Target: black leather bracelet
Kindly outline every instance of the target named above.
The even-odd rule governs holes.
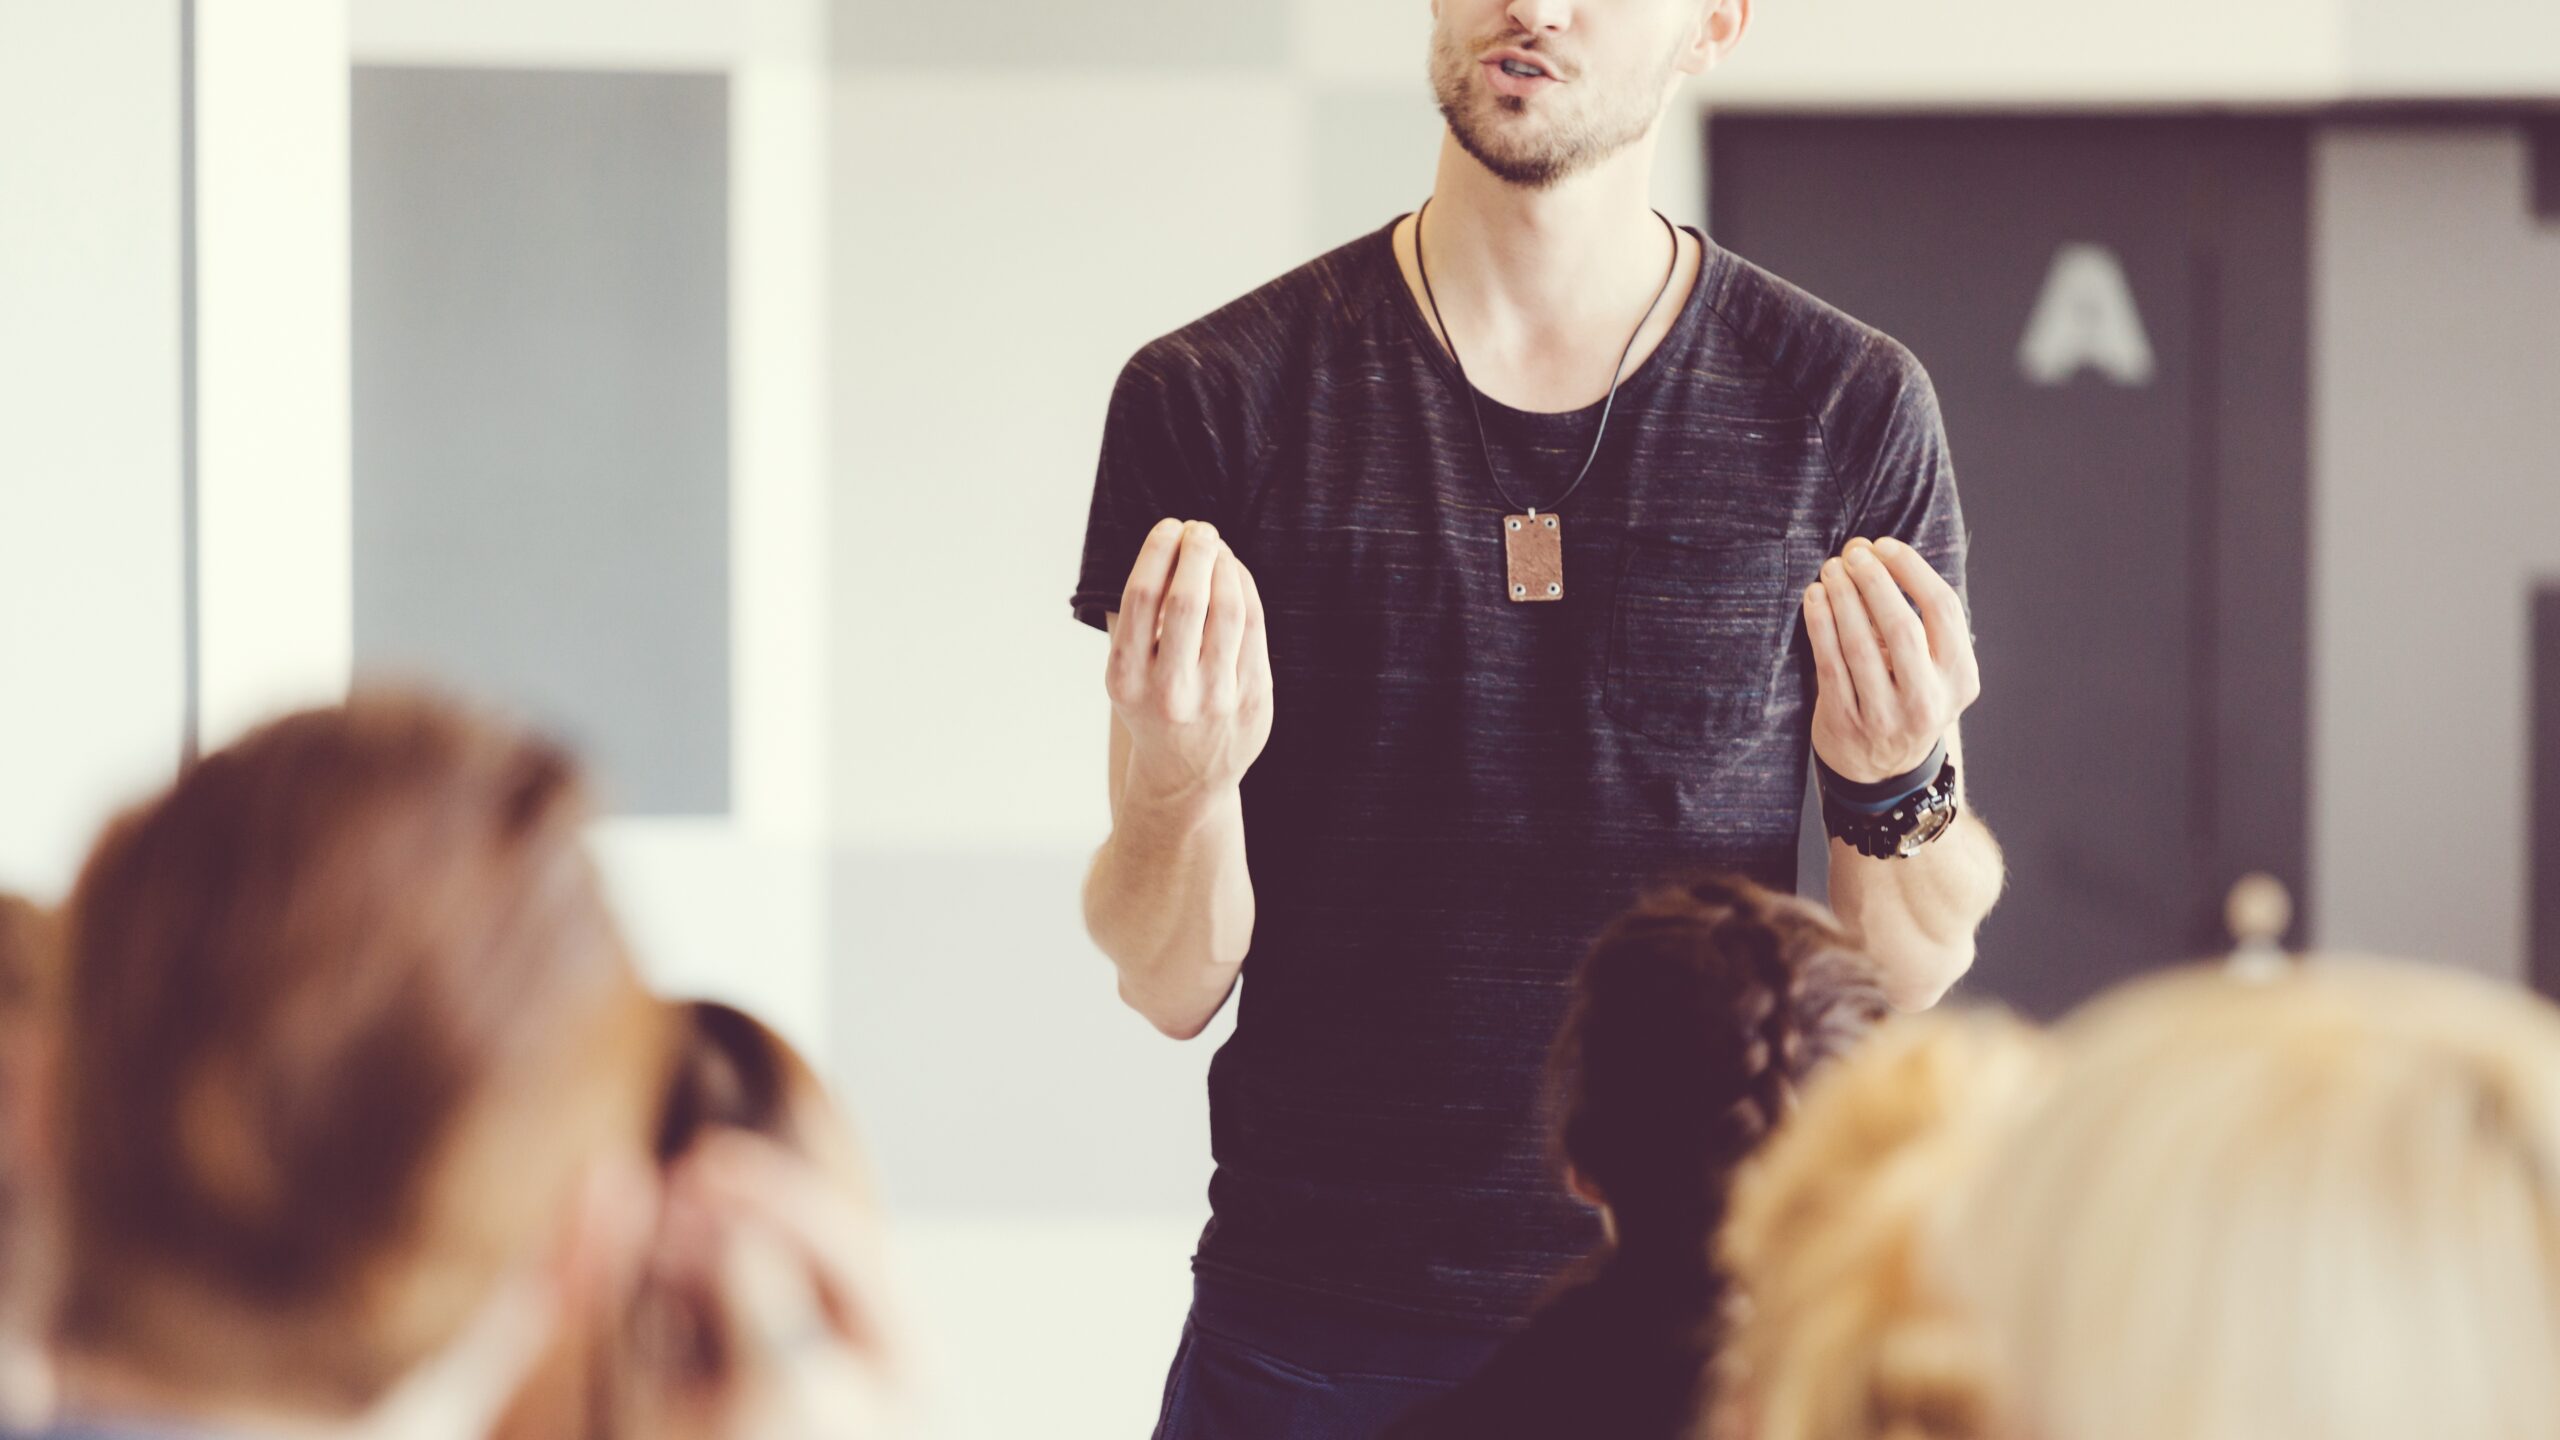
[[[1860,782],[1847,779],[1823,762],[1818,754],[1814,758],[1819,786],[1828,798],[1846,808],[1878,814],[1887,812],[1924,790],[1937,779],[1947,758],[1948,748],[1943,736],[1921,764],[1901,775],[1876,782]]]
[[[1849,808],[1825,796],[1822,819],[1831,837],[1870,857],[1890,860],[1910,857],[1945,833],[1954,823],[1959,809],[1955,799],[1957,767],[1949,760],[1931,782],[1887,811],[1871,812]]]

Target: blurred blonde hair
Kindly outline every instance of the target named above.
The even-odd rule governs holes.
[[[1942,1267],[2014,1390],[2016,1432],[2056,1440],[2401,1440],[2416,1434],[2453,1440],[2560,1436],[2560,1012],[2527,995],[2444,969],[2340,960],[2256,983],[2202,970],[2139,983],[2092,1005],[2061,1031],[2067,1057],[2051,1094],[2000,1148],[1943,1235]]]
[[[1701,1420],[1701,1434],[1768,1440],[1968,1440],[1986,1433],[1990,1410],[1988,1373],[1968,1331],[1934,1296],[1920,1265],[1926,1233],[1942,1202],[1981,1162],[2004,1122],[2033,1098],[2050,1067],[2049,1047],[2034,1029],[2001,1013],[1942,1012],[1897,1020],[1811,1085],[1800,1108],[1738,1179],[1719,1251],[1732,1283],[1730,1329],[1718,1365],[1714,1412]]]

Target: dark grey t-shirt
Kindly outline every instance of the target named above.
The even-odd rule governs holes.
[[[1256,577],[1266,607],[1276,695],[1272,740],[1242,785],[1257,920],[1233,1034],[1212,1065],[1213,1212],[1197,1265],[1240,1280],[1491,1327],[1513,1324],[1597,1235],[1560,1183],[1547,1141],[1542,1070],[1581,950],[1650,877],[1704,864],[1792,889],[1814,687],[1798,597],[1848,537],[1903,537],[1962,589],[1965,541],[1938,408],[1922,367],[1894,341],[1713,245],[1669,336],[1622,384],[1597,465],[1561,509],[1565,598],[1519,605],[1504,595],[1503,505],[1488,479],[1458,377],[1406,287],[1390,249],[1390,224],[1144,347],[1123,370],[1110,403],[1073,612],[1097,627],[1113,609],[1145,532],[1164,516],[1213,521]],[[1600,410],[1535,415],[1479,397],[1506,489],[1543,507],[1580,466]]]

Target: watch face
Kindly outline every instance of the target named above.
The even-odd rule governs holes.
[[[1920,849],[1940,836],[1953,822],[1955,811],[1951,804],[1934,803],[1924,807],[1913,823],[1912,829],[1901,839],[1897,847],[1899,855],[1905,858],[1915,855]]]

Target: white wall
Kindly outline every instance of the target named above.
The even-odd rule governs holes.
[[[1704,87],[1719,103],[1858,106],[1927,103],[1978,105],[2045,103],[2070,106],[2226,101],[2288,101],[2387,96],[2492,95],[2510,97],[2560,93],[2560,7],[2547,0],[2447,0],[2418,8],[2396,0],[2171,0],[2138,6],[2083,0],[1969,0],[1931,5],[1901,0],[1762,0],[1745,46]],[[1429,25],[1427,0],[1294,0],[1293,54],[1301,70],[1332,83],[1392,84],[1418,77]]]
[[[1755,7],[1754,29],[1711,86],[1720,104],[1898,105],[1915,103],[2103,105],[2219,99],[2288,100],[2332,98],[2350,89],[2348,19],[2340,0],[2171,0],[2139,6],[2080,0],[1970,0],[1961,4],[1913,4],[1903,0],[1776,0]]]
[[[0,672],[12,677],[9,739],[0,751],[0,880],[57,892],[106,810],[167,778],[184,731],[187,626],[182,492],[181,135],[179,6],[162,0],[0,9],[0,257],[0,383],[10,447],[0,491]],[[200,712],[208,744],[279,708],[339,694],[346,674],[346,132],[344,52],[335,0],[202,0],[197,9],[195,72],[196,315]]]
[[[2512,97],[2560,93],[2560,5],[2547,0],[2437,0],[2421,7],[2387,0],[2343,0],[2349,19],[2349,68],[2357,93],[2371,95]]]
[[[1126,78],[877,74],[840,88],[837,105],[839,302],[838,469],[842,482],[837,552],[846,762],[837,773],[837,802],[848,841],[899,845],[1078,844],[1097,839],[1104,795],[1095,761],[1106,741],[1097,647],[1080,644],[1066,617],[1104,403],[1120,364],[1142,343],[1306,259],[1306,101],[1292,86],[1258,76]],[[895,143],[900,133],[934,137],[930,146]]]
[[[1144,1434],[1189,1294],[1185,1260],[1203,1218],[1208,1161],[1203,1073],[1217,1034],[1185,1047],[1163,1040],[1116,1001],[1107,966],[1082,938],[1075,893],[1085,858],[1106,827],[1101,641],[1067,616],[1105,399],[1121,363],[1142,344],[1310,255],[1309,96],[1279,76],[864,72],[839,84],[836,105],[836,517],[840,1034],[927,1325],[941,1419],[953,1436]],[[1049,1383],[989,1382],[1024,1356]]]
[[[181,571],[180,42],[177,7],[166,0],[90,0],[79,5],[0,4],[0,411],[0,863],[0,885],[58,897],[105,810],[164,780],[180,757],[184,627]]]
[[[2451,0],[2418,7],[2392,0],[2174,0],[2139,6],[2080,0],[1969,0],[1960,4],[1912,4],[1905,0],[1776,0],[1758,6],[1752,36],[1712,87],[1721,103],[1847,106],[1929,104],[2098,106],[2464,96],[2519,97],[2560,93],[2560,7],[2543,0]]]
[[[343,7],[338,0],[197,0],[199,514],[201,735],[208,750],[280,711],[334,699],[345,692],[352,661],[349,483],[348,109]]]
[[[429,0],[344,0],[348,39],[358,63],[613,69],[721,69],[747,51],[753,33],[766,28],[779,7],[759,3],[725,4],[712,0]]]

